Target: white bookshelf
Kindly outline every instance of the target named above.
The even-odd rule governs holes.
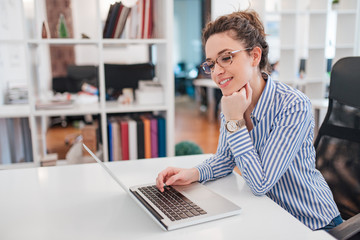
[[[329,6],[329,0],[321,0],[317,1],[309,1],[309,10],[308,14],[309,18],[309,28],[308,51],[308,56],[306,62],[306,74],[303,80],[304,82],[302,89],[307,96],[311,99],[320,99],[325,97],[326,85],[328,79],[326,69],[326,57],[327,29]]]
[[[293,1],[285,0],[281,0],[280,3],[280,50],[279,73],[279,81],[295,87],[297,86],[298,76],[297,77],[298,65],[298,57],[299,53],[300,37],[297,28],[300,23],[299,19],[301,13],[299,7],[301,2],[297,0]]]
[[[337,17],[336,31],[336,35],[335,56],[333,60],[333,65],[341,58],[349,56],[359,55],[360,41],[359,37],[360,33],[359,31],[360,23],[360,0],[348,0],[346,1],[340,1],[335,10]]]
[[[18,0],[12,2],[16,7],[8,6],[12,13],[22,20],[16,22],[16,28],[24,31],[18,31],[3,29],[0,33],[0,45],[2,50],[11,47],[24,49],[25,79],[21,79],[27,84],[29,93],[29,103],[24,105],[6,105],[0,100],[0,118],[28,118],[30,126],[33,152],[33,166],[39,166],[41,157],[46,153],[45,135],[47,128],[47,118],[54,116],[76,116],[89,114],[98,116],[101,123],[103,161],[109,161],[108,151],[107,122],[109,114],[122,113],[131,113],[152,112],[162,115],[166,120],[167,156],[174,156],[174,83],[172,59],[173,0],[154,0],[154,32],[155,38],[149,39],[103,39],[102,34],[104,22],[110,3],[99,0],[80,0],[72,1],[73,13],[74,39],[41,39],[41,28],[43,20],[46,19],[45,0],[24,1]],[[93,104],[74,105],[70,108],[60,109],[38,110],[35,106],[36,101],[42,98],[43,92],[51,89],[51,79],[49,47],[59,45],[74,46],[76,55],[86,52],[90,57],[82,60],[99,66],[99,88],[100,96],[97,103]],[[135,103],[131,105],[123,105],[116,102],[106,101],[104,63],[116,63],[123,64],[125,56],[131,63],[140,62],[147,58],[148,52],[141,54],[128,54],[135,50],[143,49],[147,50],[149,46],[153,46],[155,58],[155,76],[162,85],[164,90],[164,100],[162,104],[156,105],[140,105]],[[9,73],[0,68],[0,77],[6,81],[11,81]],[[10,165],[0,165],[0,168],[12,168],[18,166],[27,166],[30,164],[12,164]],[[0,60],[6,64],[12,60],[2,54]],[[80,33],[84,31],[89,35],[91,39],[81,39]],[[3,85],[0,85],[0,96],[3,100],[5,90]],[[114,52],[125,52],[119,58],[110,55]],[[86,12],[84,7],[80,4],[86,4]],[[14,18],[7,16],[7,20]]]

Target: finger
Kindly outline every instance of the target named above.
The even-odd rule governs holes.
[[[164,187],[164,183],[166,180],[166,170],[163,171],[159,173],[157,178],[156,181],[156,185],[159,190],[162,191],[164,190],[163,185]]]
[[[249,98],[252,96],[252,89],[249,83],[247,83],[245,87],[246,87],[246,93],[247,93],[246,97]]]
[[[164,191],[163,184],[164,186],[162,178],[159,176],[158,177],[156,180],[156,185],[158,189],[162,192]]]

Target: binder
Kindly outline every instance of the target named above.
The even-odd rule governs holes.
[[[129,138],[129,160],[138,159],[138,154],[137,131],[137,124],[135,120],[134,119],[130,119],[128,120]]]
[[[109,161],[113,161],[113,154],[112,147],[113,149],[112,142],[112,126],[110,120],[108,120],[108,149],[109,157]]]
[[[153,117],[151,118],[150,119],[150,125],[151,143],[151,157],[154,158],[158,157],[158,123],[157,118]]]
[[[117,161],[122,160],[121,146],[120,131],[120,127],[118,122],[116,119],[112,119],[111,121],[112,137],[112,151],[113,161]]]
[[[159,116],[157,117],[158,127],[158,153],[159,157],[166,157],[166,121],[164,117]]]
[[[144,124],[144,142],[145,158],[151,158],[151,139],[150,120],[145,116],[141,116],[141,118]]]
[[[120,129],[121,135],[121,142],[122,156],[122,160],[129,160],[129,139],[128,124],[127,119],[123,118],[120,121],[120,125],[121,131]]]
[[[143,119],[137,118],[135,119],[137,126],[137,147],[138,159],[142,159],[145,158],[145,150],[144,133],[144,124],[142,120]]]

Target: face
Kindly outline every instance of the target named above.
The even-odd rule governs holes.
[[[245,49],[247,48],[241,42],[232,38],[229,34],[229,32],[224,32],[222,33],[218,33],[211,36],[208,39],[205,46],[206,57],[206,61],[215,62],[212,69],[211,75],[212,79],[217,85],[221,90],[224,96],[231,95],[233,92],[238,91],[247,83],[250,81],[252,75],[253,67],[253,63],[251,55]],[[235,51],[237,50],[243,50],[231,54],[230,59],[228,58],[229,54],[223,59],[224,54]],[[225,62],[226,64],[222,67],[222,62]]]

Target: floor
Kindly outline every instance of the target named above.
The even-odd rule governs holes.
[[[218,122],[209,122],[206,112],[200,111],[200,106],[191,98],[187,96],[177,96],[175,99],[175,143],[178,143],[182,141],[192,141],[200,146],[204,153],[215,153],[217,146],[219,134],[219,128],[220,126]]]

